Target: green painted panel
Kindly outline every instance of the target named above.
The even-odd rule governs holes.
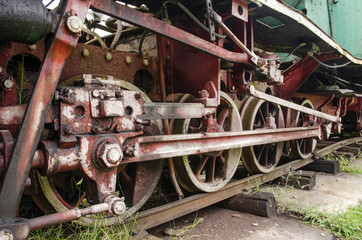
[[[330,15],[332,30],[332,37],[345,49],[358,58],[362,58],[362,0],[328,0],[329,2]]]
[[[355,57],[362,58],[362,0],[283,0],[288,4],[293,7],[304,12],[307,16],[310,19],[326,33],[332,37],[345,49],[355,56]]]

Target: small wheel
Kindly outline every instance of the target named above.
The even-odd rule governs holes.
[[[293,158],[300,159],[305,159],[309,157],[310,157],[316,146],[317,142],[318,141],[314,138],[303,138],[305,139],[300,139],[292,141],[291,144],[291,155]],[[292,111],[291,114],[291,119],[296,121],[295,122],[296,127],[304,127],[311,126],[317,121],[316,117],[297,111]],[[301,106],[307,107],[313,109],[314,109],[312,102],[308,100],[303,100],[305,101],[299,101]]]
[[[112,216],[104,218],[102,221],[105,225],[116,224],[119,220],[130,216],[140,209],[146,202],[152,194],[157,185],[159,179],[161,175],[163,167],[163,160],[150,161],[138,163],[122,164],[118,167],[116,194],[120,196],[124,196],[127,209],[123,216]],[[34,201],[43,211],[48,212],[50,210],[59,212],[78,207],[82,207],[82,200],[87,197],[84,190],[87,183],[86,178],[82,178],[78,172],[67,172],[45,177],[41,176],[35,169],[32,179],[35,183],[41,189],[41,194],[34,195]],[[159,121],[153,121],[150,126],[144,128],[145,135],[158,135],[162,133],[162,123]],[[95,218],[85,216],[76,222],[82,225],[93,225]],[[122,88],[133,91],[141,91],[139,88],[125,81],[120,80]],[[145,102],[151,102],[151,100],[145,95]]]
[[[241,153],[241,148],[236,149],[230,149],[217,152],[213,152],[195,155],[178,157],[173,159],[175,165],[176,175],[181,186],[189,192],[200,192],[198,191],[211,192],[215,191],[226,185],[230,180],[234,174],[237,168]],[[230,97],[225,93],[221,92],[220,99],[220,104],[217,109],[216,116],[218,124],[221,127],[222,131],[241,131],[242,129],[240,117],[237,108]],[[171,122],[173,134],[180,134],[205,132],[205,130],[202,125],[202,119],[181,119]],[[186,94],[179,102],[192,102],[194,98],[190,95]]]
[[[267,129],[280,128],[284,128],[284,120],[281,107],[273,103],[251,97],[250,97],[245,103],[241,111],[241,116],[244,130]],[[284,142],[280,142],[278,143],[274,143],[259,145],[243,148],[242,161],[247,170],[252,173],[266,173],[271,171],[275,168],[279,161],[282,153]]]

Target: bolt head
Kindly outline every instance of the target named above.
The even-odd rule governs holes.
[[[125,60],[127,64],[130,64],[132,61],[131,57],[129,56],[127,56]]]
[[[92,92],[92,96],[96,98],[98,98],[100,94],[99,90],[93,90]]]
[[[67,26],[70,31],[74,33],[80,33],[82,30],[82,26],[83,24],[80,18],[76,16],[70,16],[69,18],[68,16],[67,22]]]
[[[88,57],[89,55],[90,54],[88,49],[83,49],[82,54],[84,57]]]
[[[126,208],[126,206],[124,202],[120,200],[115,201],[112,205],[112,212],[117,215],[120,215],[125,212]]]
[[[31,44],[33,45],[28,45],[28,48],[31,50],[35,50],[37,48],[36,44]]]
[[[144,59],[143,62],[144,66],[148,66],[149,65],[149,61],[146,59]]]
[[[249,85],[251,86],[248,88],[249,93],[252,95],[256,94],[255,93],[255,87],[253,85]]]
[[[114,147],[110,149],[109,149],[107,153],[107,160],[112,163],[114,163],[118,162],[121,158],[123,154],[122,153],[121,149],[118,147]]]
[[[14,86],[14,82],[13,79],[9,78],[8,78],[6,79],[5,79],[3,83],[5,88],[10,89]]]
[[[107,61],[111,61],[112,59],[112,54],[107,52],[105,56],[105,57]]]
[[[101,146],[101,150],[99,153],[99,157],[100,159],[107,168],[112,168],[117,166],[121,161],[123,157],[123,152],[121,148],[118,144],[114,143],[106,143]]]

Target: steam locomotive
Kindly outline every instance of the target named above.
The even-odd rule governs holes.
[[[63,218],[70,221],[83,215],[107,210],[113,214],[105,220],[110,224],[139,210],[153,193],[165,167],[177,193],[182,198],[183,192],[212,192],[224,188],[241,164],[250,173],[268,173],[276,167],[282,155],[296,159],[307,158],[312,155],[318,139],[327,139],[333,134],[362,135],[362,81],[361,18],[362,2],[330,0],[213,0],[198,1],[182,0],[148,1],[140,0],[62,0],[58,2],[34,0],[0,0],[0,213],[1,219],[18,217],[22,198],[27,195],[44,212],[61,212],[80,208],[91,209]],[[82,218],[83,223],[89,223],[92,219]]]

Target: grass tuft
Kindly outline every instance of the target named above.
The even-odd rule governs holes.
[[[314,208],[298,209],[287,206],[282,206],[282,211],[292,213],[297,215],[303,219],[303,220],[312,225],[324,229],[329,229],[336,237],[351,240],[357,240],[362,239],[362,202],[360,202],[359,205],[350,207],[344,212],[327,213],[323,211]]]

